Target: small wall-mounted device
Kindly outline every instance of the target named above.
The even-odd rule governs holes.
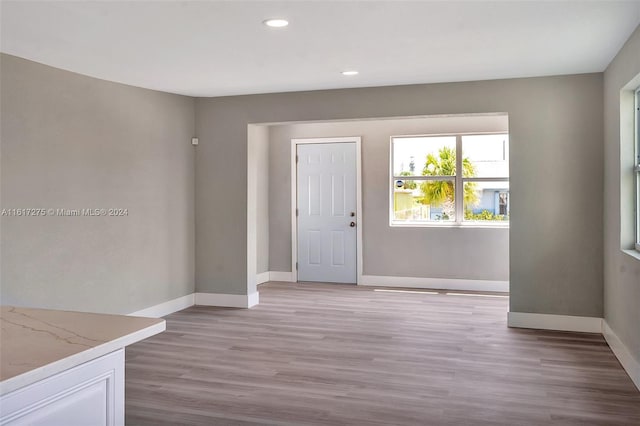
[[[198,138],[194,137],[191,140],[192,145],[197,146],[199,142]]]

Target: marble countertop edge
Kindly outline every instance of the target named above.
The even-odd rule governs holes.
[[[114,339],[101,344],[34,369],[10,378],[0,382],[0,395],[4,395],[56,374],[95,359],[162,332],[166,330],[166,323],[163,319],[162,321],[120,337]]]

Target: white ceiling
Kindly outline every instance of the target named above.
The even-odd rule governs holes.
[[[438,1],[213,1],[206,2],[168,1],[81,2],[60,1],[1,1],[1,51],[56,67],[95,77],[137,86],[193,96],[214,96],[337,88],[494,79],[593,72],[602,72],[640,22],[640,1],[536,1],[532,2]],[[270,17],[284,17],[290,21],[289,28],[271,29],[261,23]],[[356,68],[361,73],[354,77],[343,77],[340,71]]]

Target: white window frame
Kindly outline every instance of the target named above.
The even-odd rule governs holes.
[[[640,87],[638,87],[635,92],[635,100],[634,105],[635,111],[634,118],[635,116],[634,133],[634,165],[633,169],[634,189],[634,195],[635,201],[634,205],[635,211],[634,210],[635,218],[635,250],[640,252],[640,187],[639,189],[640,181]]]
[[[390,137],[390,154],[389,181],[390,185],[389,212],[389,226],[394,227],[491,227],[508,228],[510,221],[464,221],[464,182],[509,182],[510,177],[479,177],[467,178],[462,176],[463,165],[462,136],[487,135],[509,135],[509,132],[469,132],[467,133],[424,134],[414,135],[395,135]],[[455,221],[426,221],[422,222],[394,221],[394,189],[396,180],[426,181],[431,180],[447,180],[454,181],[455,193]],[[394,139],[425,137],[456,137],[456,176],[398,176],[394,175],[394,149],[393,145]],[[509,202],[511,197],[509,192]]]

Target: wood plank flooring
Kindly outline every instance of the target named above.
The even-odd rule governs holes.
[[[506,328],[507,297],[491,297],[445,293],[406,292],[341,285],[276,283],[260,285],[260,305],[249,310],[195,307],[167,316],[167,331],[129,347],[126,352],[126,421],[129,426],[162,425],[625,425],[640,425],[640,394],[600,335],[512,329]]]

